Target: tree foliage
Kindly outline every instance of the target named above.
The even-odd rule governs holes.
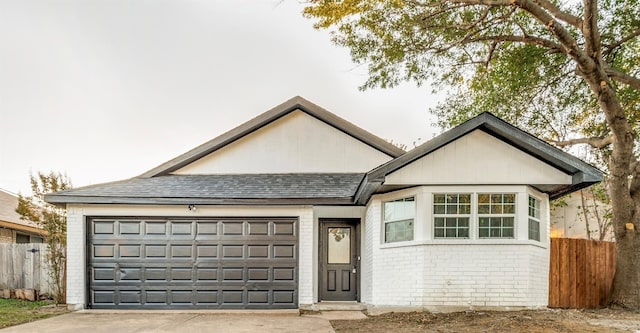
[[[640,269],[640,180],[637,133],[640,119],[640,0],[311,0],[303,14],[315,20],[316,28],[331,29],[335,44],[349,48],[354,62],[367,66],[370,76],[361,88],[393,87],[404,81],[430,84],[434,92],[447,94],[448,98],[432,110],[443,127],[454,126],[484,111],[489,111],[562,148],[585,143],[597,158],[597,162],[608,170],[608,192],[611,198],[613,227],[617,242],[618,258],[612,301],[620,305],[640,309],[640,281]]]
[[[48,249],[46,256],[46,260],[50,268],[49,273],[50,282],[52,286],[54,300],[58,303],[64,303],[66,296],[66,287],[64,279],[64,273],[66,266],[66,209],[49,204],[44,201],[44,194],[70,189],[72,185],[70,179],[65,175],[59,173],[51,172],[48,174],[38,172],[37,176],[30,175],[32,196],[27,196],[19,195],[18,204],[16,212],[21,215],[21,218],[35,222],[46,231],[45,239]]]

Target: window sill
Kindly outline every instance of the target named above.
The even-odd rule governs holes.
[[[550,246],[548,242],[542,242],[531,240],[501,239],[437,239],[433,240],[418,240],[402,242],[381,244],[380,249],[398,248],[402,247],[419,246],[442,245],[530,245],[546,249]]]

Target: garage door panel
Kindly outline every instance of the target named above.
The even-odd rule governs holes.
[[[89,272],[90,278],[89,299],[93,308],[151,309],[178,308],[297,308],[297,220],[289,218],[215,218],[191,219],[97,218],[89,221]]]

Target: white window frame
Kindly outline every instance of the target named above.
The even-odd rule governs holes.
[[[416,213],[418,204],[417,199],[415,195],[409,195],[398,199],[388,200],[382,201],[382,236],[384,244],[389,244],[405,242],[409,242],[415,240],[415,227]],[[386,220],[385,215],[385,204],[392,202],[402,202],[404,201],[409,201],[413,202],[413,213],[411,218],[402,219],[394,220]],[[390,242],[387,238],[387,224],[396,223],[400,222],[409,222],[412,231],[410,239],[396,240]]]
[[[541,241],[541,237],[542,235],[541,231],[542,221],[541,217],[542,205],[542,200],[528,193],[527,207],[528,205],[527,214],[527,239],[535,241]],[[537,234],[538,238],[536,239],[531,237],[531,228],[532,222],[537,224]],[[531,202],[532,198],[536,204],[537,202],[537,207],[531,206]],[[533,215],[530,214],[533,208]]]
[[[472,230],[474,205],[474,193],[462,192],[453,192],[443,193],[439,192],[432,194],[432,204],[433,238],[436,239],[470,239]],[[465,214],[459,212],[460,204],[460,196],[465,195],[469,196],[469,203],[468,201],[469,212]],[[448,227],[446,220],[449,218],[456,218],[456,227]],[[461,218],[467,218],[467,228],[458,226]],[[436,197],[441,195],[445,195],[445,203],[436,203]],[[456,203],[447,203],[447,197],[456,195],[457,197]],[[436,205],[445,207],[444,213],[436,213]],[[447,207],[454,206],[458,212],[454,214],[452,213],[448,213]],[[455,230],[456,236],[447,236],[447,229],[451,229]],[[466,229],[468,235],[464,236],[459,236],[459,234],[461,229]],[[442,227],[438,226],[436,220],[440,218],[444,219]],[[438,236],[438,230],[443,230],[443,236]]]
[[[518,212],[517,208],[518,202],[518,193],[514,192],[493,192],[484,191],[475,193],[476,201],[475,205],[477,237],[479,239],[517,239]],[[499,203],[501,207],[501,211],[505,206],[504,195],[511,195],[514,197],[513,206],[513,213],[503,213],[505,212],[495,213],[491,212],[492,206],[497,204],[492,201],[493,195],[501,195],[502,197]],[[498,218],[502,219],[507,218],[512,218],[512,236],[502,236],[503,230],[510,229],[503,226],[501,221],[501,227],[491,227],[491,221],[494,218]],[[489,218],[489,227],[487,228],[481,227],[480,220],[483,218]],[[489,204],[480,203],[480,195],[489,195]],[[497,229],[501,230],[501,236],[491,236],[491,229]],[[488,206],[490,210],[488,213],[480,212],[480,205],[484,206]],[[487,229],[489,234],[488,236],[481,236],[481,229]]]

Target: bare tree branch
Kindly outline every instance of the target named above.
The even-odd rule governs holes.
[[[525,35],[520,36],[514,35],[499,35],[495,36],[483,36],[472,39],[467,40],[467,43],[471,43],[481,41],[509,42],[519,42],[527,44],[541,46],[548,49],[552,51],[558,51],[564,53],[565,49],[561,45],[546,39],[538,37]]]
[[[600,59],[601,56],[600,51],[600,34],[597,21],[598,15],[597,0],[583,0],[584,8],[584,20],[582,29],[585,39],[585,50],[587,55],[595,59]]]
[[[612,79],[621,83],[626,84],[638,90],[640,90],[640,79],[637,78],[628,74],[621,72],[609,67],[608,66],[605,70],[606,74]]]
[[[537,3],[543,8],[545,9],[552,15],[558,19],[570,24],[574,26],[579,29],[582,29],[583,22],[581,18],[570,14],[563,11],[561,9],[551,2],[546,0],[533,0]]]
[[[606,50],[603,53],[606,55],[608,55],[614,50],[621,45],[639,36],[640,36],[640,28],[637,28],[625,37],[619,40],[614,43],[609,45],[605,45]]]
[[[596,64],[594,60],[579,47],[576,39],[543,8],[532,0],[512,0],[516,6],[521,8],[547,27],[552,34],[556,37],[565,50],[565,53],[573,57],[584,73],[593,72],[596,68]]]
[[[559,147],[563,147],[570,146],[578,144],[588,144],[595,148],[601,149],[613,143],[613,136],[610,135],[603,137],[581,138],[565,140],[564,141],[548,140],[547,141]]]

